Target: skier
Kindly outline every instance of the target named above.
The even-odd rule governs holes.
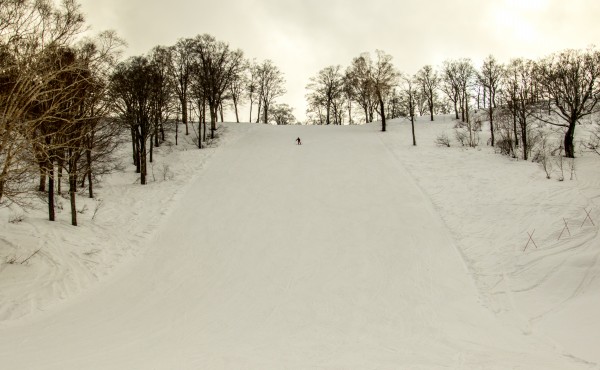
[[[297,145],[301,145],[301,140],[299,137],[296,139]]]

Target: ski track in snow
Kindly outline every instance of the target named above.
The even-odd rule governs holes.
[[[591,358],[565,349],[543,331],[553,332],[546,318],[563,313],[566,307],[597,284],[598,251],[590,240],[598,240],[597,228],[585,227],[570,240],[523,253],[514,245],[522,236],[508,235],[507,230],[529,230],[529,225],[514,225],[491,212],[485,213],[485,207],[502,207],[515,213],[517,223],[553,209],[560,201],[530,211],[530,200],[499,190],[500,198],[474,192],[471,188],[494,186],[492,179],[473,176],[460,166],[462,157],[480,153],[410,148],[406,124],[393,124],[389,133],[381,134],[375,124],[358,127],[285,127],[231,125],[241,138],[216,151],[206,166],[194,167],[199,174],[177,194],[167,194],[150,219],[144,202],[127,205],[133,211],[104,224],[107,230],[131,223],[134,236],[108,238],[110,243],[133,243],[137,247],[122,252],[135,256],[92,289],[87,288],[96,275],[78,280],[82,287],[66,288],[59,285],[71,280],[52,275],[38,277],[63,292],[89,290],[41,314],[5,322],[0,327],[0,358],[7,369],[450,369],[590,369],[599,367]],[[580,263],[585,272],[573,277],[545,307],[527,304],[525,295],[555,283],[572,261],[592,255]],[[457,176],[436,180],[436,165],[456,167]],[[102,245],[88,247],[90,265],[102,263],[92,257]],[[503,232],[507,237],[487,248],[476,241],[492,242]],[[67,258],[45,255],[48,264],[59,264]],[[565,192],[548,185],[546,194],[559,197]],[[474,198],[474,207],[455,207],[455,202],[462,202]],[[581,204],[583,198],[566,198],[564,204]],[[488,221],[502,224],[480,230]],[[300,147],[293,143],[298,135],[303,139]],[[544,245],[557,236],[549,232]],[[538,232],[552,230],[556,223]],[[575,206],[568,215],[575,217]]]

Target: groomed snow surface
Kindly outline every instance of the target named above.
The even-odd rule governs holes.
[[[538,164],[502,157],[489,148],[436,147],[434,140],[443,131],[452,137],[453,119],[438,116],[433,124],[424,119],[417,123],[418,147],[411,147],[410,124],[394,120],[383,134],[378,124],[346,127],[270,126],[255,124],[223,124],[217,145],[198,152],[190,143],[160,148],[150,185],[141,187],[131,170],[105,178],[96,200],[81,200],[81,227],[69,227],[67,206],[56,223],[45,222],[43,210],[26,213],[4,209],[0,213],[0,368],[9,370],[166,369],[600,369],[600,239],[599,235],[600,159],[589,153],[577,159],[574,180],[565,172],[566,181],[548,180]],[[535,244],[524,248],[532,231]],[[301,137],[303,145],[295,145],[295,137]]]

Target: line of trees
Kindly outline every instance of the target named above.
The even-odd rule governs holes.
[[[160,146],[165,139],[165,126],[175,115],[175,144],[178,145],[178,125],[180,116],[187,136],[193,131],[198,148],[202,149],[207,140],[214,139],[218,120],[224,122],[224,111],[229,103],[239,123],[239,107],[248,100],[251,120],[254,104],[258,105],[257,122],[286,124],[294,120],[289,107],[286,115],[281,114],[282,108],[278,105],[274,111],[278,115],[271,115],[274,102],[285,93],[283,74],[270,60],[259,63],[245,59],[242,50],[232,49],[228,43],[218,40],[207,33],[193,38],[180,39],[175,45],[168,47],[157,46],[147,55],[131,57],[116,67],[111,79],[111,90],[115,109],[124,125],[130,130],[133,162],[143,184],[147,183],[147,161],[152,162],[153,149]],[[195,116],[198,127],[190,127]]]
[[[428,114],[433,122],[434,115],[451,113],[467,127],[470,135],[478,126],[480,117],[474,117],[474,112],[485,111],[490,131],[490,146],[496,146],[500,134],[500,145],[507,146],[512,153],[527,159],[531,150],[528,136],[534,121],[564,129],[562,148],[566,157],[575,157],[574,134],[578,122],[595,112],[600,94],[600,51],[591,48],[586,50],[565,50],[534,61],[521,58],[514,59],[505,65],[492,56],[487,57],[477,69],[470,59],[445,60],[437,70],[430,65],[424,66],[412,76],[398,72],[393,65],[391,56],[382,51],[376,51],[374,59],[367,52],[354,59],[345,70],[340,66],[327,66],[311,78],[307,88],[307,123],[312,124],[337,124],[371,122],[378,117],[382,122],[382,131],[386,131],[386,118],[408,117],[414,124],[414,116]],[[353,104],[359,107],[353,110]]]
[[[563,129],[564,135],[560,149],[567,158],[575,158],[574,133],[577,125],[584,118],[597,111],[600,94],[600,51],[591,48],[584,50],[563,50],[537,60],[530,60],[522,58],[512,59],[508,64],[501,64],[491,56],[484,60],[481,70],[476,73],[471,85],[480,92],[476,96],[477,107],[487,111],[491,134],[491,146],[495,145],[495,132],[504,132],[503,145],[508,145],[513,154],[528,159],[531,152],[532,126],[541,124]],[[504,117],[504,127],[498,127],[494,124],[497,117]]]
[[[156,46],[147,55],[135,56],[119,63],[125,43],[112,32],[105,32],[93,38],[83,38],[86,24],[76,0],[64,0],[58,5],[52,0],[2,0],[0,8],[0,207],[13,203],[29,208],[42,193],[47,200],[49,221],[56,220],[55,197],[65,191],[69,194],[72,224],[77,225],[76,193],[85,187],[90,198],[94,197],[94,185],[101,175],[113,171],[119,162],[113,157],[116,147],[130,139],[132,160],[143,186],[147,181],[147,161],[152,162],[154,148],[159,147],[173,130],[177,145],[180,120],[185,129],[185,136],[195,132],[197,147],[202,149],[207,140],[214,138],[218,120],[223,121],[224,111],[231,107],[239,123],[239,107],[249,101],[251,121],[253,106],[258,106],[257,122],[284,124],[296,122],[288,105],[277,105],[275,101],[285,93],[283,73],[269,60],[259,63],[245,59],[242,51],[207,34],[180,40],[171,47]],[[192,116],[197,117],[197,127],[192,126]]]
[[[374,60],[369,53],[363,53],[353,59],[349,67],[343,70],[341,66],[329,66],[319,71],[316,76],[311,78],[307,88],[307,116],[309,124],[330,124],[339,125],[344,124],[346,117],[349,124],[354,124],[353,102],[358,106],[365,122],[372,122],[376,112],[381,118],[383,131],[385,131],[386,123],[386,117],[397,118],[399,113],[394,105],[389,103],[397,93],[395,89],[399,76],[392,63],[392,56],[380,50],[376,50]]]

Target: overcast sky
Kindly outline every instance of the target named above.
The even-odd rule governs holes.
[[[583,48],[600,42],[600,0],[344,0],[79,0],[93,31],[113,29],[129,43],[127,55],[144,54],[156,45],[173,45],[179,38],[208,33],[236,48],[242,49],[247,58],[270,59],[285,73],[287,94],[277,101],[294,107],[296,117],[303,120],[305,116],[304,94],[309,78],[328,65],[348,65],[352,58],[363,52],[381,49],[394,57],[394,65],[401,71],[412,74],[425,64],[440,65],[444,59],[470,57],[477,67],[485,56],[492,54],[503,62],[515,57],[534,58],[567,48]]]

